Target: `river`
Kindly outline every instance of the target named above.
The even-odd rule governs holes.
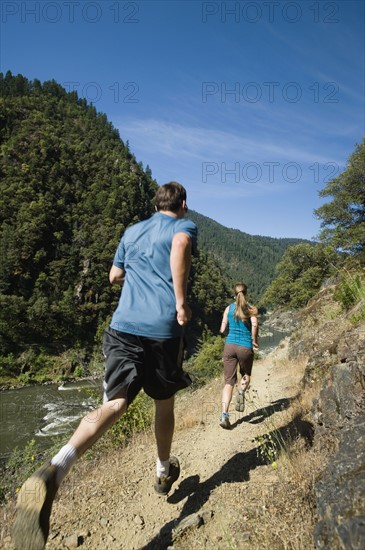
[[[44,449],[51,445],[53,436],[70,434],[84,415],[97,406],[96,398],[90,396],[87,390],[91,388],[98,391],[101,396],[102,388],[102,381],[83,381],[61,384],[37,385],[0,392],[0,461],[5,461],[15,447],[23,448],[29,440],[34,438]],[[270,328],[270,333],[263,327],[260,331],[260,354],[265,355],[275,348],[287,334]]]

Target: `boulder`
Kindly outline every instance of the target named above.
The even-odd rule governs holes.
[[[315,486],[319,522],[316,527],[314,535],[315,543],[318,548],[333,550],[339,549],[356,550],[363,550],[365,543],[365,414],[358,416],[355,425],[349,425],[342,434],[337,453],[330,459],[323,477]]]

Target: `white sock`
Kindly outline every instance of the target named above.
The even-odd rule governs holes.
[[[169,473],[170,462],[169,459],[165,461],[160,461],[159,457],[158,459],[157,457],[156,467],[156,471],[157,477],[165,476],[167,477]]]
[[[59,486],[71,468],[74,463],[77,459],[77,452],[75,448],[69,444],[66,444],[51,460],[51,464],[57,466],[57,470],[56,481],[57,485]]]

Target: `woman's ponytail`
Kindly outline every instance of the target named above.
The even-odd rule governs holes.
[[[236,306],[234,315],[243,321],[247,320],[253,315],[257,315],[257,308],[252,307],[248,304],[247,297],[247,285],[243,283],[237,283],[234,288],[235,295],[236,301]]]

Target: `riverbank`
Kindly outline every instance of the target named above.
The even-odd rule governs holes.
[[[100,374],[88,375],[90,376],[72,377],[65,378],[62,376],[57,375],[47,380],[37,381],[39,380],[35,379],[30,382],[24,383],[12,381],[5,381],[0,378],[0,392],[11,390],[16,390],[28,387],[56,385],[61,386],[70,383],[84,382],[91,381],[96,381],[102,378],[102,369]],[[101,369],[103,368],[101,365]]]
[[[12,389],[18,389],[31,386],[39,386],[85,380],[91,380],[102,376],[104,369],[104,359],[102,355],[89,357],[86,361],[86,353],[82,353],[78,350],[70,350],[59,356],[49,356],[41,353],[37,356],[34,352],[23,359],[24,354],[13,360],[18,368],[0,368],[0,392]],[[21,373],[16,376],[9,375],[9,371],[16,371],[21,369]],[[7,358],[0,358],[4,361]]]

